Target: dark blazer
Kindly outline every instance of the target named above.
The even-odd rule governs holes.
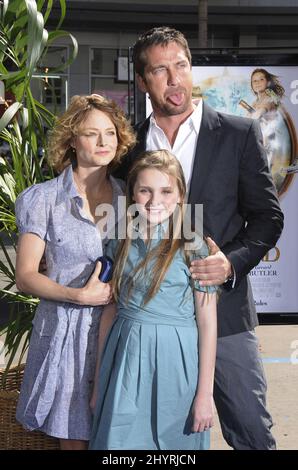
[[[203,203],[204,223],[204,234],[212,237],[232,263],[236,274],[236,286],[232,289],[229,283],[225,284],[219,299],[218,308],[218,335],[223,336],[235,334],[254,328],[258,323],[251,287],[247,274],[277,242],[283,227],[283,217],[271,176],[268,169],[266,153],[262,144],[262,137],[259,125],[255,120],[237,117],[217,112],[204,103],[201,127],[198,138],[188,201],[192,204]],[[137,125],[138,142],[132,153],[125,158],[118,176],[125,177],[134,159],[145,149],[149,118]]]

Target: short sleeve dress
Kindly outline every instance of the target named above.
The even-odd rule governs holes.
[[[192,433],[191,407],[195,395],[198,377],[198,332],[195,316],[193,289],[190,272],[185,260],[184,253],[177,251],[156,295],[144,306],[143,300],[150,284],[150,263],[147,272],[136,276],[130,296],[127,301],[127,279],[146,254],[148,247],[140,237],[132,241],[124,271],[124,280],[121,286],[116,318],[105,343],[100,369],[98,399],[95,412],[90,444],[91,449],[110,450],[114,449],[125,450],[167,450],[171,449],[196,450],[209,449],[209,431],[198,433]],[[117,242],[110,240],[106,253],[113,259],[117,250]],[[201,247],[192,257],[205,257],[209,252],[204,242]],[[157,225],[157,238],[151,241],[151,247],[163,237],[163,225]],[[208,292],[213,293],[217,288],[211,287]],[[206,291],[197,284],[195,288]]]
[[[89,407],[90,394],[92,390],[95,369],[98,331],[101,307],[81,306],[65,302],[58,302],[41,299],[35,315],[25,371],[16,414],[17,419],[29,430],[38,429],[50,435],[65,439],[89,440],[91,428],[91,415]],[[83,202],[74,185],[72,166],[69,166],[56,178],[41,184],[34,185],[22,192],[16,202],[16,214],[19,233],[34,233],[46,242],[45,254],[47,267],[47,276],[58,283],[76,288],[84,286],[94,269],[97,258],[102,255],[109,236],[101,240],[101,235],[95,224],[87,218],[82,210]],[[120,182],[111,177],[113,192],[113,206],[117,218],[118,196],[123,194]]]

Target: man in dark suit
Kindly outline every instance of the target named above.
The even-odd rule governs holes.
[[[153,29],[141,35],[134,47],[134,61],[139,89],[149,94],[153,110],[152,116],[136,126],[139,142],[122,166],[122,177],[128,171],[131,163],[141,151],[167,148],[179,159],[184,170],[189,192],[187,201],[193,205],[204,204],[204,233],[209,236],[210,255],[204,260],[195,261],[192,267],[193,277],[199,279],[202,285],[223,285],[218,305],[218,342],[215,378],[214,397],[224,437],[229,445],[236,449],[275,449],[275,441],[270,431],[272,424],[271,416],[266,409],[266,382],[254,329],[258,323],[251,288],[247,274],[277,242],[283,227],[283,217],[268,168],[260,130],[256,121],[218,113],[200,100],[196,105],[192,100],[191,56],[187,42],[182,33],[170,28],[162,27]]]

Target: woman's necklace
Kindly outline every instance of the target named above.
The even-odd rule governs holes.
[[[86,190],[81,185],[76,177],[74,172],[74,181],[77,187],[79,193],[83,200],[83,210],[88,218],[94,223],[96,223],[104,217],[103,215],[97,215],[96,210],[99,205],[103,202],[108,202],[109,196],[109,192],[110,188],[109,183],[106,179],[105,182],[105,186],[101,191],[101,195],[95,198],[87,194]]]
[[[100,196],[97,196],[95,197],[89,194],[89,196],[87,193],[85,189],[86,188],[83,188],[77,178],[75,172],[74,174],[74,180],[81,196],[85,199],[89,201],[92,201],[93,203],[98,202],[102,200],[104,195],[106,195],[107,191],[109,188],[109,184],[105,179],[105,186],[103,190],[101,190],[101,192]]]

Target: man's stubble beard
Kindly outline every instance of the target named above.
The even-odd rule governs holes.
[[[156,103],[152,103],[153,111],[155,108],[158,112],[160,114],[164,117],[166,117],[178,115],[183,114],[189,109],[190,109],[191,105],[190,103],[186,103],[180,106],[175,106],[168,104],[164,104],[161,106],[158,104],[157,106]]]

